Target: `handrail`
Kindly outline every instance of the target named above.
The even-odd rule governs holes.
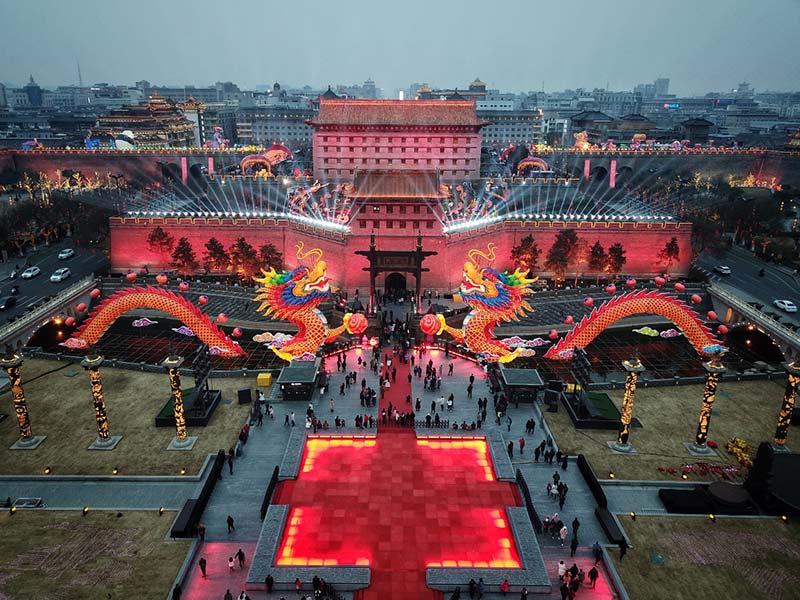
[[[774,332],[786,338],[800,349],[800,336],[794,331],[783,324],[769,317],[753,307],[741,298],[713,284],[708,284],[707,289],[709,292],[716,295],[750,318],[777,331]]]
[[[0,341],[12,335],[18,330],[27,326],[40,319],[47,313],[63,303],[67,297],[82,293],[84,289],[92,286],[96,280],[94,273],[77,282],[62,291],[56,296],[37,308],[6,325],[0,327]]]

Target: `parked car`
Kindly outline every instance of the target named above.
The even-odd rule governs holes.
[[[732,271],[731,271],[730,267],[729,267],[725,265],[717,265],[714,267],[714,271],[722,275],[731,275]]]
[[[10,308],[16,305],[16,298],[13,296],[9,296],[0,298],[0,310],[5,310]]]
[[[21,277],[23,279],[30,279],[37,276],[41,273],[41,268],[34,266],[28,268],[22,272]]]
[[[61,250],[58,254],[58,259],[60,260],[64,260],[69,259],[75,256],[75,251],[70,248],[69,248]]]
[[[785,299],[777,299],[779,300],[774,300],[773,304],[780,309],[788,313],[797,313],[797,307],[792,301]]]
[[[70,277],[71,273],[70,269],[67,267],[57,269],[51,276],[50,279],[51,282],[60,282]]]

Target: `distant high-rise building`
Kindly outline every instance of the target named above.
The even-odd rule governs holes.
[[[654,93],[655,97],[661,98],[666,97],[669,93],[670,78],[657,78],[654,83]]]
[[[33,77],[31,74],[28,85],[27,83],[23,89],[28,99],[29,106],[34,107],[40,107],[43,103],[43,96],[41,87],[35,82]]]
[[[370,78],[363,83],[362,89],[362,94],[363,98],[368,99],[377,99],[378,95],[376,86],[374,81]]]

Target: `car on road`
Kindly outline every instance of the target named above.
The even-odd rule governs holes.
[[[722,275],[731,275],[732,272],[730,267],[729,267],[725,265],[717,265],[715,266],[714,267],[714,271]]]
[[[58,254],[58,259],[60,260],[64,260],[69,259],[75,256],[75,251],[70,248],[69,248],[61,250]]]
[[[51,276],[50,279],[51,282],[60,282],[70,277],[71,273],[70,269],[67,267],[57,269]]]
[[[777,299],[779,300],[774,300],[773,304],[778,308],[788,313],[797,313],[797,307],[792,301],[785,299]]]
[[[41,268],[34,266],[28,268],[22,272],[21,277],[23,279],[30,279],[37,276],[41,273]]]
[[[16,305],[16,298],[13,296],[9,296],[0,298],[0,310],[5,310],[11,308]]]

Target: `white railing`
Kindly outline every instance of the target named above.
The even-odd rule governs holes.
[[[95,284],[96,279],[93,274],[84,278],[65,289],[57,295],[28,313],[23,315],[7,325],[0,327],[0,340],[4,340],[12,336],[21,330],[42,319],[50,312],[57,308],[59,308],[72,297],[79,295],[83,293]]]
[[[708,292],[718,297],[730,306],[749,318],[768,329],[791,345],[800,349],[800,335],[796,332],[788,327],[764,314],[749,304],[741,298],[713,284],[707,286]]]

